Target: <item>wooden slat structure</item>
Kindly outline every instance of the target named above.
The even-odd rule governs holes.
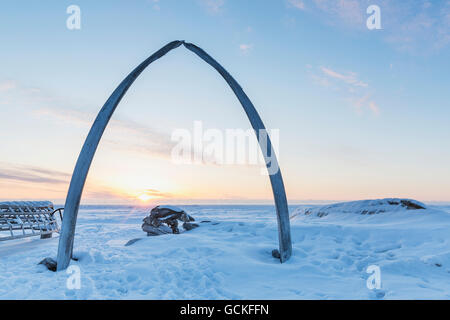
[[[53,232],[59,232],[59,226],[56,218],[55,213],[59,212],[60,218],[62,219],[61,209],[55,210],[53,203],[46,201],[19,201],[15,202],[0,202],[0,241],[12,240],[34,236],[39,236],[43,239],[52,237]]]

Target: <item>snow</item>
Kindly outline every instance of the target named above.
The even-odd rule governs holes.
[[[58,238],[42,240],[38,238],[0,242],[0,299],[403,299],[450,299],[450,206],[429,206],[423,210],[408,210],[404,207],[373,203],[372,209],[381,209],[375,214],[361,214],[361,209],[369,203],[355,202],[322,207],[292,206],[290,210],[292,214],[291,225],[293,245],[293,257],[283,265],[270,254],[279,244],[274,206],[181,206],[201,227],[181,234],[146,237],[141,228],[142,220],[151,210],[122,206],[83,206],[79,212],[74,254],[78,261],[72,261],[71,266],[79,266],[81,273],[81,288],[77,290],[68,289],[66,283],[70,275],[65,272],[53,273],[37,263],[46,257],[56,258]],[[381,288],[371,290],[365,284],[370,275],[366,271],[370,265],[379,266],[381,273]],[[308,210],[315,213],[326,209],[328,215],[302,214]],[[128,240],[143,238],[129,246],[125,246]]]
[[[301,215],[311,215],[319,217],[319,218],[331,214],[339,214],[340,218],[343,215],[348,213],[353,214],[367,215],[378,214],[388,212],[393,212],[425,209],[426,205],[418,201],[410,199],[384,198],[386,199],[365,200],[339,203],[323,206],[318,206],[310,208],[300,208],[296,210],[291,214],[291,218]]]
[[[158,207],[161,209],[167,209],[177,212],[184,212],[184,210],[179,207],[170,205],[159,205]]]
[[[0,207],[27,207],[42,208],[46,207],[53,208],[53,203],[48,201],[10,201],[8,202],[0,202]]]

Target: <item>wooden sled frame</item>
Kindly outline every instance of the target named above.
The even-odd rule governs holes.
[[[58,213],[62,222],[62,209],[54,209],[53,203],[44,201],[32,202],[18,201],[16,202],[0,202],[0,241],[3,241],[19,239],[36,236],[40,236],[41,239],[51,238],[54,231],[59,233],[60,229],[55,214]]]

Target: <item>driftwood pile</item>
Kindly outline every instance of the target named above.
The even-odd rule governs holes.
[[[199,226],[198,224],[192,223],[196,219],[189,215],[183,210],[177,207],[173,206],[157,206],[151,210],[149,217],[144,218],[142,228],[145,233],[146,231],[148,236],[154,236],[166,234],[179,234],[180,232],[178,225],[179,225],[179,221],[183,222],[182,226],[184,230],[188,231],[193,229]]]

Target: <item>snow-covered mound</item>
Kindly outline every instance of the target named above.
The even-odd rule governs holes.
[[[330,205],[308,208],[299,208],[292,213],[291,218],[303,215],[310,216],[324,217],[329,215],[331,213],[336,214],[349,213],[363,215],[370,215],[388,212],[395,212],[409,210],[426,210],[425,204],[415,200],[410,199],[384,198],[386,199],[366,200],[356,201],[339,203]]]

